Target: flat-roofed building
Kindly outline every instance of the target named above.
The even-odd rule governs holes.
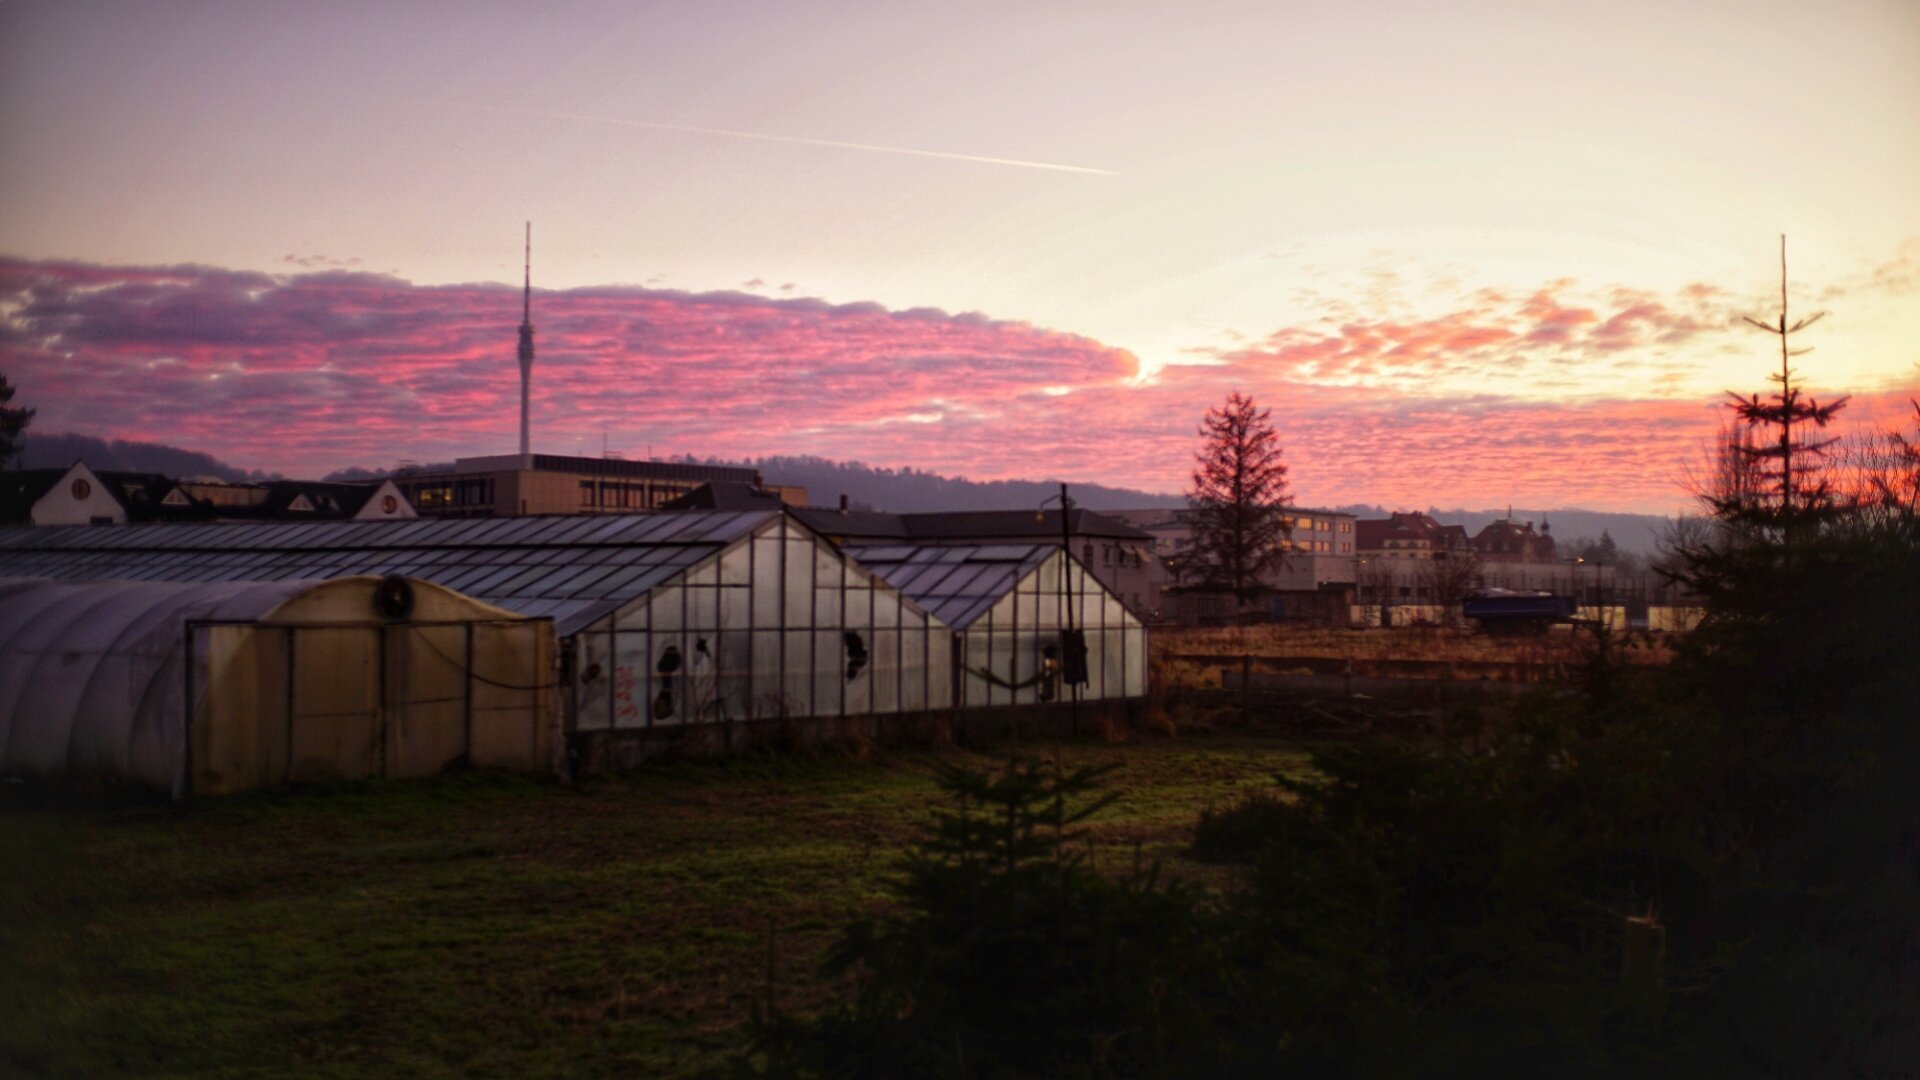
[[[542,454],[486,456],[458,459],[449,467],[404,470],[392,477],[421,516],[516,516],[546,514],[607,514],[651,511],[712,481],[742,484],[772,492],[788,505],[804,505],[806,489],[789,487],[766,488],[756,468]]]
[[[1265,616],[1278,621],[1344,622],[1355,583],[1356,518],[1351,514],[1324,509],[1288,506],[1280,512],[1288,531],[1283,564],[1263,582],[1272,592],[1263,606]],[[1172,622],[1213,622],[1239,616],[1227,612],[1218,599],[1180,589],[1179,560],[1193,549],[1192,511],[1186,507],[1108,510],[1103,512],[1152,536],[1158,606]]]

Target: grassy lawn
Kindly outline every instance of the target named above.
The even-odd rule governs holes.
[[[815,1008],[833,990],[814,976],[819,956],[846,919],[881,906],[894,859],[936,799],[930,756],[895,755],[866,760],[761,758],[671,765],[568,787],[493,775],[228,797],[181,808],[0,810],[0,1074],[37,1076],[301,1074],[686,1075],[717,1064],[737,1045],[751,1002],[771,990],[787,1010]],[[1305,765],[1298,746],[1251,736],[1190,736],[1121,744],[1067,743],[1068,764],[1120,763],[1111,785],[1125,796],[1096,822],[1097,864],[1130,865],[1137,850],[1201,881],[1209,872],[1181,855],[1198,810]],[[995,759],[952,750],[941,757],[991,768]]]

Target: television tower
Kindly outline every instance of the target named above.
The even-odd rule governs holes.
[[[520,452],[523,467],[531,467],[530,430],[530,384],[535,352],[534,347],[534,330],[530,315],[530,256],[531,228],[529,220],[526,227],[525,266],[525,282],[523,288],[523,320],[519,327],[518,358],[521,375]]]

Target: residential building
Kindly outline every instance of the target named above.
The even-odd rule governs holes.
[[[1458,591],[1456,577],[1473,571],[1457,569],[1472,565],[1476,557],[1473,544],[1462,525],[1443,525],[1429,515],[1418,512],[1396,512],[1384,519],[1367,519],[1356,522],[1356,578],[1358,602],[1363,605],[1431,604],[1448,592]]]
[[[305,481],[232,482],[210,478],[176,480],[157,473],[95,470],[81,461],[66,469],[43,469],[0,473],[0,521],[44,525],[105,524],[266,520],[371,520],[415,517],[402,492],[390,482],[346,484]]]
[[[1471,539],[1473,546],[1483,563],[1522,564],[1559,562],[1555,541],[1550,534],[1550,525],[1543,519],[1538,533],[1534,530],[1532,521],[1519,522],[1510,516],[1492,521]]]

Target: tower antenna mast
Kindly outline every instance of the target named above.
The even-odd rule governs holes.
[[[531,375],[534,359],[534,328],[531,322],[530,303],[531,292],[530,275],[531,221],[526,224],[523,300],[523,321],[519,328],[518,358],[521,375],[520,453],[523,467],[531,467],[530,428],[530,391]]]

